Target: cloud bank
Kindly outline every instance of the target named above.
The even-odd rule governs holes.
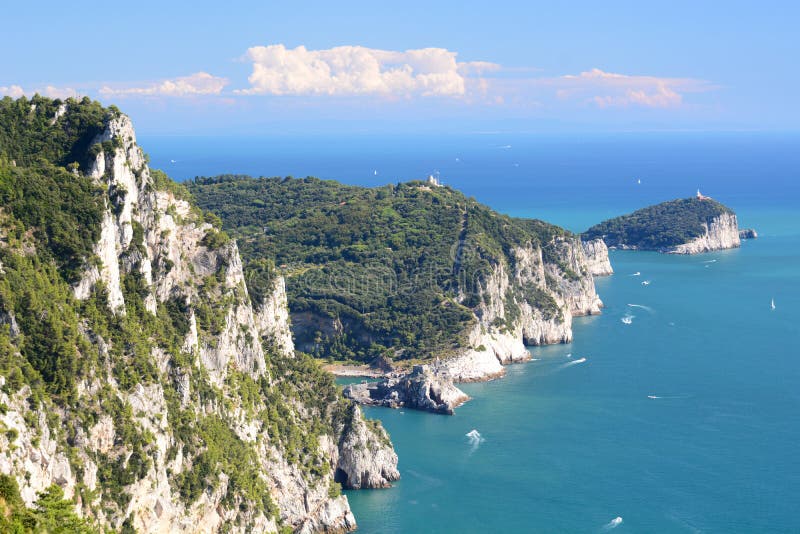
[[[0,97],[9,96],[13,98],[18,98],[24,96],[31,96],[38,94],[45,97],[63,99],[80,96],[82,93],[73,88],[67,87],[59,87],[48,85],[42,88],[26,89],[19,85],[12,85],[8,86],[0,86]]]
[[[376,95],[402,97],[420,96],[427,97],[461,97],[467,92],[467,76],[500,67],[488,62],[458,63],[455,52],[440,48],[428,48],[399,51],[380,50],[359,46],[342,46],[321,50],[308,50],[303,45],[290,50],[281,44],[251,47],[245,56],[252,61],[253,69],[248,79],[252,87],[237,91],[242,94],[280,95],[324,95],[333,96]]]
[[[562,100],[579,99],[583,102],[592,104],[602,108],[635,106],[653,108],[674,108],[683,105],[683,94],[712,90],[716,87],[705,81],[688,78],[668,78],[632,75],[606,72],[597,68],[574,75],[567,75],[548,80],[548,83],[557,87],[557,97]]]
[[[227,78],[217,77],[205,72],[198,72],[188,76],[169,79],[139,87],[114,87],[107,85],[100,88],[99,93],[105,97],[144,96],[157,96],[180,97],[210,95],[219,95],[229,82]]]

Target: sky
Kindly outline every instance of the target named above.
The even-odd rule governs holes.
[[[450,1],[356,2],[352,1],[140,2],[37,2],[35,9],[19,1],[3,6],[3,51],[0,55],[0,97],[40,94],[56,97],[85,95],[117,106],[133,118],[139,132],[170,134],[242,134],[292,132],[482,132],[721,130],[797,131],[800,123],[800,108],[797,104],[800,3],[769,1],[572,2]]]

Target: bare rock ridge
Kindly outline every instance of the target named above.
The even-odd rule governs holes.
[[[150,353],[138,354],[140,365],[153,366],[153,376],[130,387],[121,384],[115,373],[128,364],[107,333],[83,317],[79,326],[86,345],[98,353],[98,365],[84,375],[77,387],[75,405],[34,402],[30,385],[9,389],[6,377],[0,375],[0,473],[16,477],[25,505],[34,506],[38,493],[55,483],[77,502],[77,512],[103,528],[118,530],[125,526],[143,532],[276,532],[286,527],[297,532],[349,532],[357,527],[346,497],[331,489],[337,482],[347,488],[385,487],[398,478],[396,453],[380,423],[366,422],[360,409],[337,396],[316,405],[310,398],[283,397],[282,378],[270,365],[264,349],[268,348],[272,361],[296,362],[290,329],[284,282],[279,276],[262,304],[253,309],[236,243],[225,238],[173,185],[167,185],[149,168],[128,117],[113,111],[92,145],[102,146],[85,172],[105,192],[100,237],[93,248],[96,260],[89,263],[73,289],[76,300],[90,303],[102,290],[109,317],[129,317],[138,298],[144,313],[161,318],[169,308],[176,321],[180,318],[182,340],[174,350],[150,340]],[[291,457],[285,440],[299,438],[282,432],[267,413],[280,408],[284,421],[323,417],[322,432],[307,444],[307,456]],[[233,465],[254,466],[251,493],[244,489]],[[84,407],[119,405],[118,415],[75,413],[76,406]],[[11,333],[20,332],[13,311],[0,310],[0,319]],[[324,409],[336,403],[347,403],[345,421],[338,421]],[[117,476],[113,494],[108,473],[127,472],[134,459],[140,466],[134,475]],[[204,454],[216,439],[223,459],[216,463]],[[70,109],[64,108],[51,124],[70,119]],[[132,279],[140,284],[135,294],[129,290]],[[199,476],[197,491],[189,483]],[[126,441],[139,434],[147,439]],[[206,479],[198,473],[212,471]]]

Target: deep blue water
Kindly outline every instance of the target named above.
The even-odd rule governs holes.
[[[736,209],[742,226],[754,226],[761,236],[740,249],[684,258],[641,252],[612,252],[615,275],[597,280],[597,288],[607,307],[601,316],[577,319],[573,344],[530,349],[535,361],[508,367],[504,380],[462,386],[474,398],[450,417],[403,410],[367,409],[368,416],[380,418],[390,432],[400,458],[401,479],[393,489],[347,492],[361,532],[602,532],[616,516],[623,519],[613,532],[799,532],[800,488],[800,240],[800,137],[762,134],[709,134],[685,133],[569,137],[469,135],[440,138],[383,137],[251,139],[165,138],[139,139],[157,165],[179,179],[225,172],[324,177],[365,185],[420,178],[438,169],[441,179],[501,211],[514,215],[540,217],[578,231],[604,218],[662,200],[691,195],[698,188]],[[476,428],[484,440],[474,445],[465,435]]]

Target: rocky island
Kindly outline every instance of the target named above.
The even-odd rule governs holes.
[[[699,193],[696,197],[674,200],[647,207],[600,223],[588,229],[583,235],[584,240],[594,242],[601,240],[610,248],[657,251],[672,254],[693,254],[739,247],[741,238],[736,215],[729,207]],[[745,232],[748,237],[756,235],[754,229]]]

